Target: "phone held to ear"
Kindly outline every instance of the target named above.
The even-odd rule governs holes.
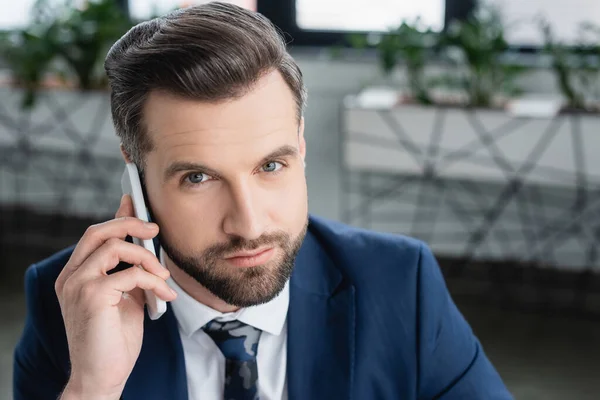
[[[134,208],[135,216],[145,222],[149,222],[148,215],[148,210],[145,202],[139,175],[139,171],[134,163],[127,163],[122,178],[121,182],[123,194],[129,194],[132,199]],[[158,297],[150,290],[144,290],[148,314],[151,319],[155,320],[161,317],[166,311],[166,302]],[[152,240],[142,240],[132,237],[133,243],[142,246],[156,256],[154,245]]]

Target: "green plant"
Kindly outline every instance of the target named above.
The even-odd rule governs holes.
[[[34,6],[36,17],[30,26],[20,30],[6,33],[0,42],[1,57],[8,60],[15,83],[25,88],[27,92],[23,106],[33,106],[35,99],[35,92],[40,86],[46,73],[52,72],[66,80],[74,80],[79,89],[88,90],[106,87],[106,78],[102,68],[102,61],[109,47],[133,26],[114,0],[104,0],[88,1],[81,7],[75,7],[72,0],[66,0],[60,7],[43,0],[38,0]]]
[[[105,73],[99,71],[99,67],[109,47],[125,33],[131,27],[131,23],[114,0],[101,0],[93,2],[88,2],[86,7],[82,9],[70,7],[66,17],[55,22],[55,28],[54,44],[57,55],[63,58],[77,76],[79,87],[86,90],[106,86]]]
[[[383,70],[387,73],[391,72],[399,60],[403,61],[406,69],[407,81],[411,96],[417,101],[423,104],[432,104],[433,102],[429,93],[430,85],[425,75],[425,67],[432,49],[436,44],[437,34],[430,29],[424,30],[418,29],[419,19],[413,24],[403,23],[396,29],[382,39],[378,47],[381,54],[381,61]]]
[[[398,27],[390,30],[380,37],[375,46],[379,57],[380,66],[385,75],[389,76],[400,63],[406,68],[407,83],[410,97],[421,104],[433,104],[429,92],[430,84],[425,75],[425,68],[431,49],[436,45],[437,33],[429,29],[419,29],[420,18],[413,23],[404,22]],[[360,49],[368,47],[368,35],[362,34],[349,35],[349,41],[352,47]]]
[[[593,111],[600,111],[600,26],[590,22],[583,22],[580,26],[579,53],[581,58],[580,67],[577,75],[578,87],[581,88],[587,109],[593,109]]]
[[[566,108],[576,111],[598,111],[598,103],[600,99],[600,27],[588,22],[581,23],[579,29],[580,36],[575,45],[568,46],[555,38],[552,28],[546,20],[540,19],[539,24],[545,40],[544,49],[551,59],[551,65],[556,77],[557,84],[567,102]]]
[[[575,67],[574,52],[555,38],[553,30],[550,24],[544,19],[539,20],[540,29],[544,38],[544,50],[551,58],[551,65],[556,77],[559,88],[566,99],[568,108],[577,109],[583,109],[585,104],[583,96],[574,86],[576,66]]]
[[[25,107],[31,107],[34,103],[35,91],[39,86],[54,56],[52,48],[48,45],[46,36],[44,30],[31,29],[14,32],[4,32],[0,37],[0,54],[12,72],[13,83],[24,88],[25,94],[22,104]]]
[[[483,6],[478,8],[463,21],[453,21],[441,38],[441,46],[445,48],[450,61],[457,67],[455,72],[442,78],[445,84],[463,90],[467,97],[469,106],[478,107],[488,107],[492,105],[496,96],[500,95],[513,96],[521,92],[515,81],[518,75],[525,71],[524,67],[506,62],[503,58],[509,47],[504,35],[505,26],[499,9],[489,6]]]

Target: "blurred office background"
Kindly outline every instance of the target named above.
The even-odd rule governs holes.
[[[600,354],[600,197],[600,79],[600,3],[595,0],[494,0],[478,3],[474,0],[238,0],[238,4],[265,14],[284,31],[292,52],[303,71],[310,96],[306,113],[307,169],[310,211],[317,215],[376,230],[415,236],[427,241],[437,255],[452,294],[516,399],[597,399],[600,395],[597,367]],[[207,2],[167,0],[3,1],[0,13],[0,277],[0,400],[11,399],[12,352],[24,323],[23,273],[28,265],[76,242],[88,225],[112,218],[120,198],[120,178],[123,166],[112,126],[101,64],[108,47],[133,24],[176,8]]]

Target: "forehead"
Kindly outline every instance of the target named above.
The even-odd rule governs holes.
[[[151,93],[144,107],[144,122],[156,153],[179,153],[187,151],[211,150],[240,147],[248,149],[266,144],[270,141],[279,140],[290,133],[297,133],[298,122],[293,94],[279,73],[275,71],[264,76],[245,94],[238,98],[213,103],[196,101],[179,98],[162,92]]]

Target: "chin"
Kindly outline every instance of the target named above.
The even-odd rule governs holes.
[[[169,242],[161,240],[164,249],[176,266],[196,281],[216,297],[228,304],[239,307],[246,307],[253,306],[268,302],[277,296],[284,288],[291,276],[295,263],[295,259],[304,239],[306,233],[307,223],[301,233],[295,239],[284,233],[274,233],[246,246],[247,249],[257,248],[261,245],[274,244],[272,254],[234,261],[223,258],[237,250],[244,248],[238,243],[233,242],[222,246],[216,246],[195,257],[186,255],[173,246],[169,246]]]

